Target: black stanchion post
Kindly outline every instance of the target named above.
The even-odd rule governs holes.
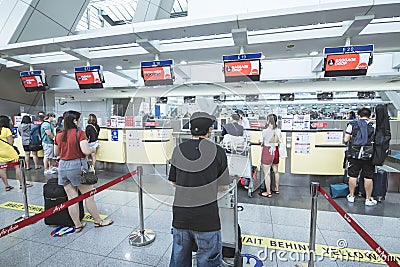
[[[312,198],[311,213],[310,231],[309,250],[309,256],[308,267],[314,267],[315,257],[315,252],[316,232],[317,211],[317,207],[318,193],[319,183],[317,182],[312,182],[311,185],[311,194]]]
[[[23,219],[25,219],[31,216],[31,215],[29,212],[28,201],[27,196],[26,179],[24,171],[25,167],[25,163],[24,159],[20,159],[19,162],[21,179],[22,179],[23,200],[24,208],[24,214],[20,217],[15,220],[15,221],[19,221]]]
[[[129,239],[129,243],[134,246],[143,246],[147,245],[151,243],[155,240],[155,233],[148,229],[146,231],[144,228],[144,224],[143,203],[143,184],[142,179],[143,173],[143,169],[142,165],[137,167],[138,177],[138,189],[139,213],[140,229],[135,231],[130,234]]]

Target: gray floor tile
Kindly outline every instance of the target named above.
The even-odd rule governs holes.
[[[129,239],[127,238],[116,247],[108,256],[113,258],[150,265],[154,266],[159,263],[159,262],[164,255],[168,248],[172,242],[172,235],[170,234],[161,233],[157,232],[156,237],[154,242],[146,246],[142,247],[136,247],[129,244]]]
[[[244,220],[240,219],[239,222],[241,229],[241,233],[243,234],[255,236],[268,237],[272,237],[274,236],[273,225],[270,223],[256,222]]]
[[[98,263],[97,267],[117,267],[115,266],[121,267],[126,266],[133,267],[131,266],[140,267],[148,267],[153,265],[148,265],[137,263],[136,262],[133,266],[132,262],[128,261],[111,258],[104,258],[104,260]]]
[[[350,248],[362,249],[369,250],[370,248],[366,242],[355,232],[353,233],[347,232],[333,231],[324,229],[320,229],[320,234],[321,232],[322,236],[326,242],[329,246],[338,246],[338,244],[339,240],[343,240],[340,242],[344,242],[347,243],[347,247]]]
[[[238,205],[243,207],[243,211],[239,211],[238,215],[239,219],[243,219],[249,221],[257,222],[270,223],[272,222],[271,213],[271,209],[269,206],[263,205],[248,204],[244,203],[239,203]]]
[[[75,234],[73,233],[65,236],[59,237],[53,237],[51,236],[51,232],[58,228],[56,227],[43,225],[42,228],[43,230],[38,232],[33,235],[26,238],[28,240],[44,244],[46,244],[59,247],[65,247],[76,239],[80,237],[80,234]]]
[[[104,203],[118,205],[125,205],[129,202],[133,201],[137,198],[137,194],[133,192],[128,192],[111,190],[107,190],[99,193],[99,198],[97,201],[100,203]]]
[[[319,229],[330,230],[334,231],[347,232],[354,233],[354,229],[345,221],[341,215],[335,212],[319,211],[317,217],[317,225]],[[352,216],[354,215],[349,215]]]
[[[89,229],[84,228],[83,232],[78,235],[82,235],[66,246],[65,248],[70,249],[77,250],[94,254],[99,255],[106,256],[129,235],[132,229],[115,225],[110,225],[110,226],[98,228],[91,228],[87,226]]]
[[[130,227],[133,229],[137,228],[140,222],[139,221],[139,211],[137,207],[129,206],[124,206],[119,209],[112,214],[112,218],[114,219],[114,224],[117,225],[121,226]],[[143,210],[144,214],[144,219],[145,219],[151,215],[154,211],[153,209],[145,209]]]
[[[291,226],[274,224],[273,226],[274,238],[286,240],[290,240],[300,242],[304,242],[308,243],[309,239],[310,231],[308,227]],[[326,243],[322,236],[320,231],[317,228],[316,237],[316,243],[319,244],[326,245]]]
[[[17,238],[10,236],[6,236],[1,239],[0,246],[0,253],[7,250],[8,249],[14,246],[23,241],[23,239]]]
[[[33,224],[27,226],[21,229],[10,234],[10,236],[16,237],[24,239],[30,238],[32,236],[42,231],[43,231],[44,228],[48,228],[47,227],[44,223],[44,220],[41,220]]]
[[[12,247],[2,253],[0,253],[1,263],[2,266],[35,266],[39,264],[43,261],[52,256],[56,254],[60,251],[59,247],[52,246],[30,241],[23,241]]]
[[[152,209],[156,209],[160,207],[165,201],[167,197],[168,196],[156,195],[150,195],[144,194],[143,197],[143,204],[144,208]],[[129,202],[127,205],[128,206],[139,207],[138,198]]]
[[[90,267],[95,266],[100,263],[104,261],[105,257],[84,252],[73,250],[63,250],[62,253],[58,253],[48,258],[40,264],[36,266],[41,267],[46,267],[50,266],[65,267],[77,266],[84,267]]]
[[[157,210],[149,216],[145,221],[145,227],[146,229],[150,229],[154,231],[159,232],[170,234],[171,233],[172,221],[172,212],[160,211]]]
[[[310,212],[306,210],[289,208],[277,207],[272,206],[270,207],[271,211],[271,219],[273,224],[287,225],[294,226],[299,226],[303,227],[311,225],[310,224]]]
[[[359,223],[362,228],[372,236],[375,235],[391,236],[395,237],[400,238],[400,231],[393,231],[395,225],[400,226],[399,221],[397,218],[393,218],[383,217],[372,216],[360,215],[357,214],[353,216]]]
[[[115,217],[112,215],[122,207],[119,205],[109,204],[98,202],[96,202],[96,204],[98,208],[99,214],[106,215],[112,217],[114,218],[112,219],[118,219],[118,217]],[[86,206],[85,208],[85,212],[87,212]]]

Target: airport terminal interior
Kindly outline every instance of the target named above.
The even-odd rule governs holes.
[[[224,251],[223,266],[248,267],[324,266],[351,267],[400,266],[400,66],[400,0],[287,0],[275,2],[259,0],[248,1],[234,0],[9,0],[0,2],[0,115],[8,116],[15,146],[19,149],[22,176],[32,187],[20,187],[14,167],[5,168],[11,188],[0,187],[0,266],[169,266],[172,249],[172,208],[176,189],[168,179],[174,147],[192,138],[190,120],[192,114],[201,111],[216,116],[209,139],[227,151],[229,173],[232,181],[228,190],[217,193],[222,236]],[[95,169],[99,179],[92,190],[101,218],[114,220],[113,225],[97,228],[85,207],[84,228],[46,223],[44,185],[57,176],[56,160],[53,171],[45,172],[43,166],[43,151],[38,151],[40,169],[35,169],[32,157],[29,171],[26,167],[22,138],[17,129],[26,114],[36,124],[41,124],[39,113],[55,114],[55,120],[69,110],[81,112],[80,129],[88,127],[89,114],[96,114],[99,127]],[[345,159],[345,130],[361,108],[371,109],[371,122],[377,124],[382,106],[388,115],[391,135],[388,154],[383,163],[375,166],[376,176],[382,175],[384,183],[378,185],[375,178],[373,195],[377,205],[367,205],[364,195],[356,193],[354,204],[345,195],[332,199],[331,185],[347,188],[348,178]],[[261,138],[269,114],[275,114],[282,137],[279,146],[279,191],[273,170],[263,172]],[[240,145],[230,143],[224,133],[225,125],[232,122],[232,114],[237,114],[244,129]],[[271,177],[271,194],[265,196],[263,181],[268,172]],[[193,266],[196,266],[196,255],[193,251]],[[384,187],[383,193],[377,193],[379,187]]]

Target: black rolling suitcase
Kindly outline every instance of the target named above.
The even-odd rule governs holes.
[[[43,187],[43,193],[45,205],[46,210],[50,208],[65,202],[68,200],[67,195],[63,187],[63,186],[58,185],[58,178],[53,178],[48,180],[46,184]],[[67,208],[61,211],[51,215],[45,218],[45,225],[71,226],[75,226],[70,216]],[[80,220],[84,217],[83,201],[79,202],[80,216]]]
[[[372,196],[376,198],[378,202],[384,200],[387,192],[388,186],[388,176],[386,171],[381,169],[379,169],[374,173],[373,182],[373,189]]]
[[[379,169],[374,173],[373,180],[373,187],[372,196],[376,198],[376,200],[380,202],[385,199],[386,193],[387,193],[388,183],[388,178],[387,173],[385,170]],[[359,196],[361,197],[365,197],[364,179],[360,178],[358,184]]]

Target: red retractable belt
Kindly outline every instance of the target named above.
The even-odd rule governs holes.
[[[6,164],[2,164],[0,165],[0,169],[10,168],[11,167],[19,165],[19,164],[18,160],[17,162],[8,163]]]
[[[386,262],[388,266],[393,267],[400,267],[395,258],[395,257],[389,255],[389,253],[373,240],[371,236],[360,227],[353,219],[353,218],[340,207],[321,186],[318,186],[318,189],[321,193],[336,210],[350,225],[367,243],[380,257],[380,258]]]
[[[132,176],[137,174],[136,169],[135,171],[128,173],[105,184],[98,187],[99,188],[94,188],[90,191],[70,200],[46,210],[33,216],[13,224],[6,227],[0,230],[0,238],[1,238],[24,227],[34,223],[38,221],[55,213],[65,209],[72,205],[81,201],[108,188],[114,185],[127,179]]]

